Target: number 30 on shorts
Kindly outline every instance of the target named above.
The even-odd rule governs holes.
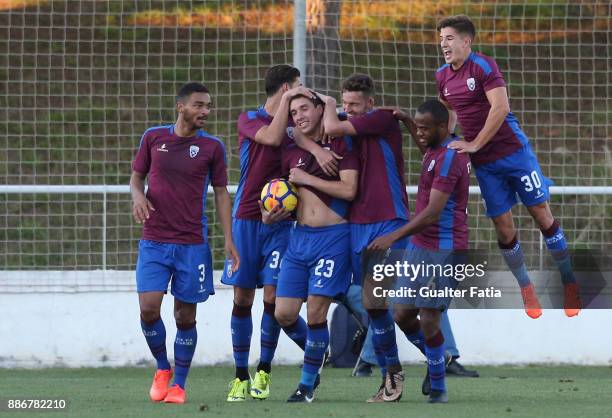
[[[334,265],[334,260],[326,259],[319,259],[319,260],[316,267],[315,268],[314,275],[317,276],[322,276],[327,278],[331,278],[333,274]]]
[[[537,172],[538,171],[532,171],[530,176],[528,175],[523,176],[520,180],[524,183],[525,187],[525,191],[530,192],[534,190],[534,186],[539,189],[542,185],[541,181]]]

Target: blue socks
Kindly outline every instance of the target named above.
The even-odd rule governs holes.
[[[503,244],[500,240],[498,243],[501,252],[508,266],[515,277],[518,283],[521,288],[528,286],[531,282],[527,270],[524,260],[524,255],[520,243],[516,235],[511,242],[507,244]]]
[[[431,383],[431,389],[437,391],[446,392],[445,379],[445,357],[444,338],[439,330],[433,337],[425,341],[425,352],[427,359],[428,367]]]
[[[264,371],[269,374],[271,370],[271,363],[273,359],[279,338],[281,328],[274,316],[275,304],[271,304],[264,301],[264,311],[261,322],[261,349],[260,362],[257,368],[258,372],[260,370]]]
[[[306,323],[302,317],[298,315],[298,317],[294,323],[283,328],[283,330],[289,338],[290,338],[303,350],[305,350],[306,341],[307,337],[307,327]]]
[[[370,317],[370,322],[374,333],[373,340],[376,355],[379,362],[383,359],[381,358],[384,354],[384,364],[380,364],[381,368],[385,368],[389,371],[401,370],[401,367],[398,355],[398,350],[395,337],[395,324],[390,312],[386,309],[380,310],[367,310]]]
[[[425,355],[425,340],[422,330],[421,332],[420,325],[418,328],[405,331],[403,332],[407,338],[421,353]]]
[[[321,323],[308,325],[307,338],[304,355],[304,363],[301,374],[300,387],[312,391],[314,387],[314,383],[324,360],[324,356],[329,343],[329,333],[327,325],[327,321]]]
[[[171,368],[167,358],[166,345],[166,332],[164,324],[161,318],[158,317],[155,321],[148,323],[141,319],[141,327],[150,350],[157,362],[157,369],[166,370],[170,370]]]
[[[194,354],[197,342],[197,337],[196,322],[182,327],[177,324],[177,333],[174,346],[175,354],[175,359],[174,384],[178,384],[181,388],[185,389],[185,383]]]
[[[252,305],[246,306],[239,306],[234,303],[231,318],[231,333],[232,337],[233,353],[236,369],[236,376],[241,380],[246,380],[249,378],[248,369],[248,362],[253,325],[252,323],[251,310]]]
[[[567,243],[564,233],[556,219],[548,229],[541,231],[545,239],[546,244],[557,265],[560,272],[562,281],[565,284],[577,282],[576,281],[571,264],[571,260],[569,255]]]

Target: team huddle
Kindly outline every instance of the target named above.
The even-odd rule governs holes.
[[[177,93],[177,122],[148,129],[144,134],[132,165],[131,187],[135,220],[144,223],[136,270],[143,333],[158,366],[149,395],[154,402],[185,403],[185,383],[197,342],[196,306],[213,294],[212,259],[207,237],[206,198],[209,185],[213,187],[216,212],[223,230],[227,257],[221,282],[233,286],[234,297],[230,323],[235,372],[227,398],[229,402],[269,398],[271,383],[271,367],[281,330],[305,352],[299,383],[287,402],[311,402],[321,381],[321,370],[329,344],[328,311],[332,301],[344,297],[350,285],[362,285],[361,258],[371,250],[399,249],[409,263],[457,264],[468,247],[467,209],[470,171],[474,168],[488,216],[493,220],[502,254],[520,287],[526,313],[535,319],[543,313],[529,277],[511,214],[518,195],[540,228],[561,273],[565,291],[565,311],[568,317],[579,314],[580,302],[565,237],[548,204],[550,181],[543,174],[526,137],[509,108],[505,82],[494,60],[470,49],[476,30],[467,16],[452,16],[437,25],[445,64],[434,73],[440,98],[421,103],[413,117],[401,110],[375,107],[375,83],[369,75],[353,74],[341,83],[342,112],[338,113],[336,100],[302,86],[298,68],[281,64],[267,70],[265,79],[266,103],[259,108],[241,113],[237,120],[240,178],[233,205],[227,189],[227,163],[224,142],[202,130],[212,107],[211,93],[202,83],[185,83]],[[392,299],[390,308],[367,309],[376,359],[382,371],[382,382],[368,402],[399,402],[404,389],[404,377],[396,343],[395,324],[427,359],[427,400],[431,403],[448,403],[445,381],[445,341],[439,321],[450,304],[450,298],[422,298],[418,296]],[[403,141],[400,122],[406,125],[423,157],[414,213],[410,214],[404,176]],[[264,311],[261,320],[261,353],[253,379],[248,369],[253,323],[251,312],[256,288],[263,288]],[[166,351],[166,331],[160,315],[161,302],[171,283],[177,332],[174,344],[175,368],[171,368]],[[281,204],[264,207],[262,188],[269,196],[271,188],[283,187],[288,195],[294,186],[299,197],[295,211]],[[404,285],[418,288],[430,286],[432,278],[424,276]],[[457,121],[461,128],[463,140],[454,134]],[[306,319],[299,315],[305,301]],[[452,279],[438,286],[453,286]]]

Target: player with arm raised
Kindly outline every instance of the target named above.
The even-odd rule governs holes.
[[[196,319],[196,304],[205,301],[214,293],[212,274],[212,260],[207,237],[206,198],[209,183],[213,187],[217,213],[224,231],[225,249],[235,271],[239,269],[240,259],[232,240],[231,221],[231,201],[227,188],[227,170],[225,148],[221,141],[202,130],[211,110],[211,97],[207,88],[199,83],[189,83],[182,86],[178,93],[176,106],[178,114],[175,124],[153,127],[144,133],[132,165],[133,172],[130,181],[133,204],[133,215],[137,222],[144,223],[142,238],[139,243],[136,277],[142,330],[151,351],[157,362],[157,370],[150,392],[150,399],[156,402],[185,403],[185,383],[197,342]],[[177,330],[174,346],[175,364],[173,386],[167,388],[173,372],[167,358],[165,326],[160,316],[161,302],[170,282]],[[145,178],[149,189],[144,193]]]
[[[572,268],[565,235],[558,222],[552,215],[549,204],[549,185],[553,183],[544,176],[527,138],[516,118],[510,110],[506,85],[495,61],[484,54],[473,52],[471,48],[476,32],[474,25],[466,15],[447,17],[440,21],[437,28],[440,34],[440,43],[445,64],[436,71],[436,78],[440,100],[449,108],[451,116],[449,126],[450,131],[454,131],[454,121],[458,119],[465,141],[452,142],[449,147],[461,153],[470,154],[485,205],[487,216],[491,218],[496,229],[499,247],[505,260],[520,286],[526,313],[532,318],[538,318],[542,313],[535,289],[528,275],[523,253],[513,221],[511,209],[517,202],[517,194],[540,229],[548,247],[559,268],[565,291],[564,309],[567,316],[579,315],[580,307],[578,289]]]
[[[328,147],[340,158],[339,173],[332,176],[326,174],[309,152],[299,148],[294,142],[283,149],[283,172],[289,175],[288,180],[298,186],[299,200],[297,211],[297,224],[292,230],[288,248],[283,259],[277,289],[276,317],[280,324],[284,326],[294,323],[299,314],[303,301],[307,302],[308,331],[300,384],[295,392],[289,397],[288,402],[311,402],[314,398],[314,391],[329,341],[327,314],[332,299],[344,295],[350,283],[351,268],[350,251],[350,229],[347,220],[350,202],[357,194],[359,162],[350,137],[334,139]],[[296,131],[319,144],[324,104],[317,98],[313,99],[307,96],[297,96],[292,99],[290,108]]]
[[[352,136],[360,155],[360,170],[358,194],[351,207],[349,218],[351,225],[351,257],[354,283],[361,284],[361,254],[374,239],[399,228],[407,222],[409,216],[408,201],[404,179],[404,160],[402,152],[402,136],[399,124],[392,111],[374,108],[374,82],[367,74],[353,74],[343,82],[342,89],[343,108],[349,119],[341,122],[335,110],[337,102],[331,97],[325,97],[326,110],[324,117],[325,132],[333,137]],[[398,356],[394,324],[391,313],[386,309],[368,309],[368,313],[374,333],[373,342],[377,359],[383,373],[383,382],[375,395],[367,402],[398,401],[402,392],[404,376]],[[407,244],[407,240],[400,240],[392,248],[405,249]]]
[[[406,258],[411,265],[428,264],[450,265],[458,262],[460,257],[457,252],[468,250],[467,201],[468,203],[470,161],[468,155],[459,153],[446,147],[454,138],[449,135],[448,128],[449,113],[443,104],[436,100],[431,100],[420,105],[414,118],[416,125],[416,140],[427,145],[419,181],[415,214],[411,221],[399,229],[376,239],[367,248],[371,250],[386,250],[399,240],[412,235]],[[444,337],[440,329],[441,314],[450,304],[450,298],[429,298],[415,297],[395,301],[394,318],[399,327],[408,335],[418,330],[427,360],[431,386],[428,403],[446,403],[448,399],[444,380],[445,374],[445,356]],[[419,288],[428,287],[434,279],[434,288],[455,287],[456,282],[446,281],[444,277],[430,277],[423,275],[415,279],[403,277],[399,279],[397,285],[411,287],[418,293]],[[401,306],[408,303],[409,309]]]
[[[262,188],[269,181],[281,176],[281,144],[290,140],[286,135],[289,113],[288,100],[298,92],[313,95],[301,86],[299,70],[289,65],[276,65],[267,71],[265,79],[266,103],[257,109],[241,113],[238,119],[239,150],[241,171],[238,188],[234,203],[232,225],[234,241],[242,257],[242,267],[238,272],[233,271],[231,260],[227,260],[221,282],[234,287],[234,299],[230,326],[236,372],[226,401],[244,401],[248,392],[254,398],[265,399],[269,396],[271,365],[281,329],[274,317],[276,286],[280,264],[288,242],[291,223],[285,210],[274,209],[270,214],[260,209],[259,201]],[[256,288],[264,288],[264,311],[261,321],[261,352],[256,374],[252,384],[248,370],[248,362],[253,326],[251,312]],[[285,332],[303,349],[306,338],[306,322],[299,316],[294,323],[284,327]]]

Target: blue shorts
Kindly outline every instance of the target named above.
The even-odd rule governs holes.
[[[312,227],[297,225],[292,229],[288,249],[283,259],[276,293],[277,297],[299,298],[305,299],[310,295],[319,295],[334,298],[343,296],[347,290],[350,283],[351,270],[350,265],[350,231],[348,223],[322,227]]]
[[[447,292],[443,295],[432,294],[434,290],[442,291],[446,289],[453,290],[457,288],[458,282],[454,277],[453,271],[458,264],[465,264],[467,259],[466,254],[449,250],[430,250],[409,243],[405,260],[410,264],[416,266],[420,265],[421,269],[416,277],[399,277],[396,282],[395,289],[404,291],[406,295],[393,297],[390,302],[394,304],[408,305],[412,307],[445,310],[449,307],[452,297]],[[412,289],[412,294],[408,295],[407,289]],[[452,266],[453,270],[449,271],[448,266]]]
[[[240,257],[240,268],[235,272],[231,272],[231,262],[226,260],[221,282],[225,284],[243,288],[255,289],[268,285],[276,286],[281,262],[288,244],[292,221],[286,221],[268,225],[256,220],[246,220],[234,218],[232,224],[232,233],[234,242]]]
[[[377,223],[363,224],[350,224],[351,244],[351,265],[354,284],[361,285],[362,281],[362,271],[361,254],[366,250],[368,245],[377,238],[385,235],[405,225],[408,221],[401,219],[396,219]],[[408,238],[404,238],[393,243],[392,249],[405,249],[408,244]]]
[[[139,251],[136,268],[136,277],[137,289],[139,293],[158,291],[166,292],[171,281],[171,293],[177,299],[186,303],[197,303],[206,301],[210,295],[214,294],[212,257],[208,244],[182,244],[164,243],[147,240],[139,240]]]
[[[518,202],[517,195],[526,207],[531,207],[549,200],[549,186],[554,183],[544,176],[529,143],[527,143],[520,149],[507,157],[476,167],[476,173],[486,211],[487,217],[497,217],[507,212]]]

